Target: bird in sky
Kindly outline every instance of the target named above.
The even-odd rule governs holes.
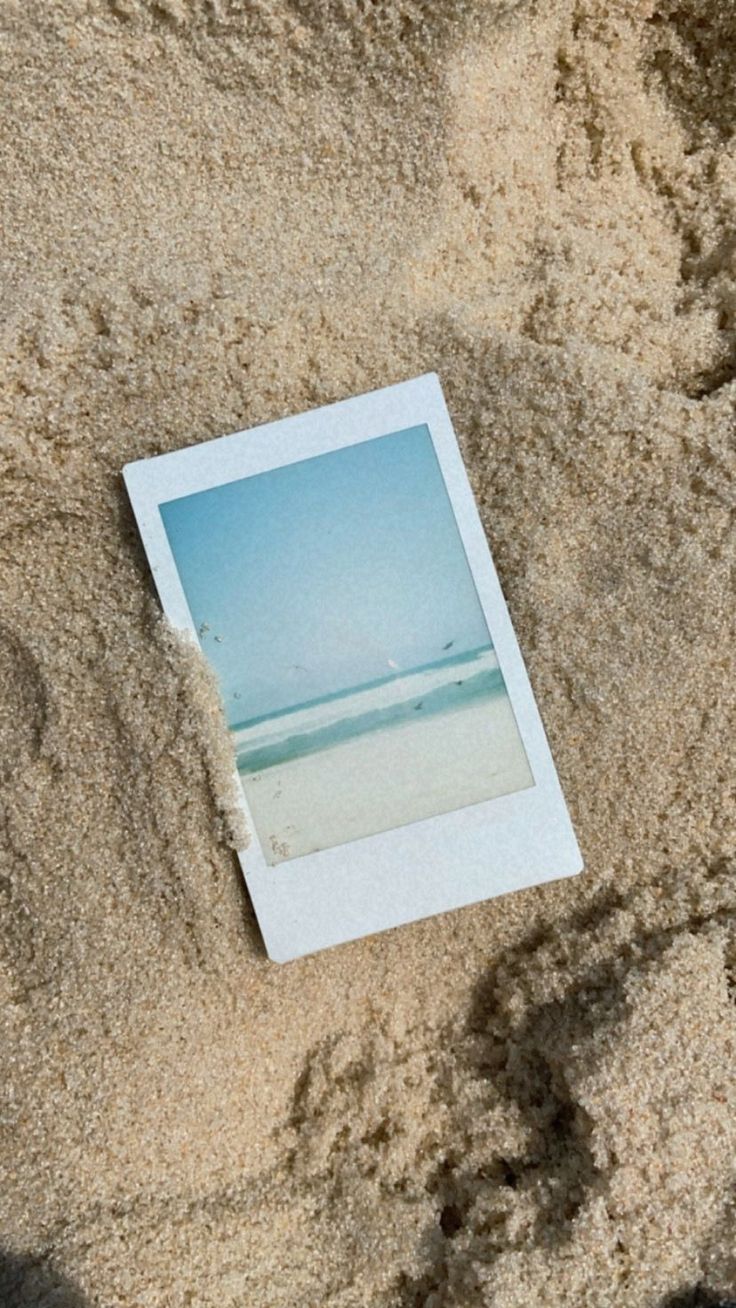
[[[443,646],[443,651],[445,651],[449,649],[453,646],[455,642],[453,638],[452,640],[451,640],[444,645]]]

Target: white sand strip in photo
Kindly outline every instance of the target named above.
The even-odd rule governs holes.
[[[496,696],[447,713],[377,731],[293,761],[242,777],[252,814],[268,863],[277,863],[526,788],[533,782],[507,695]]]

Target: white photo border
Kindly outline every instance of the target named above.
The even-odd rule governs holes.
[[[237,789],[251,834],[251,844],[238,855],[270,959],[283,962],[341,943],[516,890],[580,873],[582,861],[543,727],[525,669],[437,375],[433,372],[386,388],[170,453],[127,464],[123,475],[164,612],[172,625],[200,644],[159,508],[160,504],[405,429],[427,425],[534,780],[532,787],[268,866],[235,765]]]

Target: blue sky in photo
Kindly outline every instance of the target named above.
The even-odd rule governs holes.
[[[368,441],[162,504],[161,514],[195,624],[205,652],[217,672],[230,726],[488,644],[489,637],[427,426],[420,426]]]

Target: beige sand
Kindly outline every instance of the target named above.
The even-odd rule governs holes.
[[[285,860],[520,790],[532,784],[532,778],[508,697],[503,695],[442,714],[405,723],[386,731],[369,733],[355,739],[243,778],[252,818],[270,864],[274,865]]]
[[[0,949],[1,1303],[83,1304],[117,1308],[416,1308],[659,1308],[736,1295],[736,1104],[733,535],[735,8],[717,0],[252,0],[6,0],[2,7],[3,380],[0,763],[3,772]],[[206,687],[165,641],[118,472],[124,462],[431,369],[440,371],[587,860],[586,876],[430,921],[281,968],[264,960],[234,858],[222,838],[223,762]]]

